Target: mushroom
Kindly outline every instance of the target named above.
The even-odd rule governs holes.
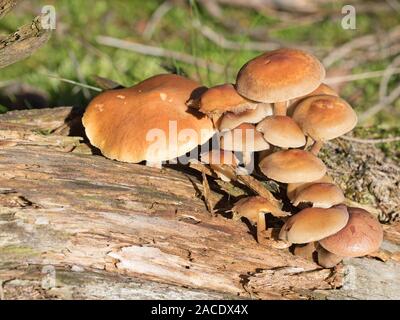
[[[316,242],[312,242],[305,244],[301,244],[295,245],[293,253],[295,254],[293,255],[299,256],[307,260],[312,261],[313,261],[313,255],[316,250]]]
[[[235,218],[245,217],[252,225],[256,225],[257,229],[257,238],[258,242],[261,242],[261,235],[266,229],[265,213],[272,213],[273,215],[280,216],[283,212],[266,199],[260,196],[252,196],[243,198],[236,202],[232,210]],[[276,240],[277,242],[277,247],[283,248],[284,246],[280,240]]]
[[[291,202],[295,199],[297,193],[311,185],[315,183],[334,183],[333,179],[329,176],[326,174],[320,179],[311,182],[303,183],[289,183],[287,186],[287,196]]]
[[[341,189],[333,183],[314,183],[304,188],[303,188],[297,192],[292,202],[294,206],[298,206],[302,203],[312,203],[313,207],[328,208],[335,205],[342,203],[345,199],[344,195]]]
[[[283,148],[297,148],[305,145],[306,141],[305,137],[302,131],[295,121],[287,116],[269,116],[260,122],[256,127],[257,130],[263,133],[264,139],[269,143],[275,146]]]
[[[235,173],[229,169],[224,167],[224,165],[228,165],[233,167],[237,167],[239,162],[235,156],[233,152],[229,151],[219,150],[213,150],[205,153],[200,156],[200,160],[201,162],[209,165],[210,167],[220,179],[226,182],[229,182],[236,179]]]
[[[255,109],[251,109],[238,113],[228,112],[224,114],[219,122],[219,131],[223,132],[224,131],[230,130],[238,126],[243,123],[251,123],[253,124],[258,123],[265,118],[273,114],[272,107],[270,104],[264,103],[260,103]]]
[[[360,257],[378,250],[383,240],[383,230],[378,220],[367,211],[361,208],[349,207],[348,209],[349,215],[349,219],[345,227],[338,232],[319,241],[320,245],[325,249],[334,254],[344,257]]]
[[[269,149],[269,145],[264,139],[261,133],[256,130],[254,125],[246,123],[243,123],[237,127],[232,130],[222,133],[220,140],[220,146],[222,150],[238,151],[242,152],[243,156],[243,162],[247,167],[252,161],[252,153],[258,151]]]
[[[291,101],[290,105],[287,110],[287,115],[292,116],[295,109],[300,101],[308,97],[319,95],[330,95],[339,97],[338,93],[332,88],[326,84],[322,83],[321,83],[319,87],[312,92],[302,97],[297,98],[292,100]]]
[[[106,157],[125,162],[137,163],[146,160],[148,164],[154,164],[160,167],[162,161],[171,160],[183,155],[209,140],[215,133],[212,121],[195,110],[189,111],[185,103],[193,91],[197,90],[200,86],[197,82],[178,75],[164,74],[149,78],[130,88],[105,91],[94,98],[87,107],[82,120],[86,134],[92,145],[100,149]]]
[[[290,150],[278,151],[262,159],[259,164],[260,169],[264,175],[271,179],[285,183],[298,183],[311,182],[322,178],[326,172],[326,167],[322,161],[311,153],[303,150],[291,149]]]
[[[318,241],[336,233],[346,226],[349,216],[345,206],[336,206],[328,209],[318,208],[307,208],[292,216],[287,220],[280,231],[279,238],[296,244],[309,243],[309,242]]]
[[[275,110],[274,115],[286,115],[287,101],[296,98],[303,96],[312,92],[320,85],[325,76],[325,70],[322,64],[312,55],[301,50],[284,48],[262,54],[246,63],[240,70],[237,76],[236,83],[236,90],[243,96],[254,101],[269,103],[274,103]]]
[[[320,245],[318,245],[316,249],[317,250],[318,258],[318,264],[325,268],[331,268],[335,266],[343,260],[343,257],[341,257],[330,252],[325,249]]]
[[[293,114],[293,120],[297,122],[305,134],[312,138],[315,142],[311,150],[316,155],[322,147],[324,141],[330,140],[338,137],[350,131],[356,126],[357,120],[357,115],[349,104],[344,100],[338,97],[330,95],[319,95],[306,98],[299,103]]]
[[[212,118],[217,128],[218,120],[225,112],[241,113],[249,109],[255,109],[259,104],[258,102],[252,101],[241,96],[237,92],[232,84],[221,84],[213,87],[204,92],[199,99],[199,111],[207,115]]]

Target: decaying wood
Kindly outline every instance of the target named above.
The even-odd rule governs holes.
[[[32,22],[21,27],[14,33],[4,38],[0,39],[0,68],[3,68],[16,62],[25,59],[31,55],[48,41],[51,33],[47,30],[43,29],[41,22],[42,20],[42,16],[37,16]]]
[[[378,296],[390,299],[399,298],[400,282],[387,279],[399,277],[399,265],[394,259],[384,262],[367,258],[347,260],[342,268],[323,269],[314,263],[292,255],[287,249],[281,250],[258,244],[246,224],[221,216],[210,216],[201,197],[202,191],[201,175],[196,176],[179,167],[158,169],[138,164],[127,164],[106,159],[86,143],[80,123],[81,110],[62,108],[11,112],[0,116],[0,252],[0,297],[6,299],[39,298],[113,299],[167,298],[220,299],[229,298],[296,299],[374,298]],[[385,242],[385,249],[396,254],[400,249],[394,230]],[[225,195],[209,190],[208,198],[217,206],[222,203],[231,204]],[[379,274],[380,270],[386,274],[382,279]]]

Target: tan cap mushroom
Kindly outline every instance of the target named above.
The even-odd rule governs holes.
[[[211,150],[211,151],[204,153],[199,157],[201,162],[209,165],[210,167],[221,180],[228,182],[236,178],[234,171],[224,167],[224,165],[228,165],[233,167],[237,167],[239,163],[238,159],[237,159],[232,151],[220,150]]]
[[[308,94],[317,88],[321,83],[325,76],[325,70],[322,64],[312,55],[301,50],[284,48],[265,53],[249,61],[242,67],[237,76],[236,83],[236,90],[243,96],[251,100],[270,103],[275,103],[284,102]],[[275,115],[285,115],[286,105],[283,105]]]
[[[341,257],[330,252],[325,249],[320,245],[318,245],[316,251],[317,249],[318,259],[318,264],[324,267],[325,268],[331,268],[335,266],[343,260],[343,257]]]
[[[214,114],[220,115],[228,111],[236,113],[242,112],[248,109],[255,109],[259,103],[245,98],[239,95],[232,84],[223,84],[210,88],[201,95],[199,103],[200,108],[199,109],[201,112],[210,116]]]
[[[322,95],[328,95],[339,96],[337,92],[332,88],[326,84],[322,83],[319,87],[312,92],[302,97],[301,97],[291,100],[290,105],[288,108],[287,113],[290,116],[292,116],[295,109],[300,101],[306,98],[311,96]]]
[[[339,187],[332,183],[313,183],[307,187],[303,188],[297,192],[292,202],[295,207],[302,203],[312,203],[313,207],[328,208],[335,205],[342,203],[345,199],[344,195],[342,191]]]
[[[244,217],[250,221],[253,225],[257,225],[257,237],[260,241],[261,232],[265,231],[266,229],[265,213],[271,213],[276,216],[282,216],[283,212],[269,201],[267,199],[260,196],[252,196],[243,198],[236,202],[232,210],[235,218]],[[287,247],[290,245],[281,242],[283,241],[275,240],[274,245],[275,245],[281,248]]]
[[[363,256],[378,250],[383,240],[383,230],[378,220],[367,211],[360,208],[348,207],[349,219],[345,227],[335,234],[320,240],[320,245],[330,252],[343,257],[358,257]]]
[[[219,122],[219,131],[225,131],[230,130],[238,126],[243,123],[251,123],[253,124],[258,123],[266,117],[273,114],[272,105],[265,103],[261,103],[254,109],[250,109],[243,112],[239,113],[228,112],[224,114]]]
[[[305,145],[306,139],[302,131],[295,121],[289,117],[285,116],[269,116],[260,122],[256,127],[257,130],[263,133],[264,139],[269,143],[276,146],[284,148],[298,148]]]
[[[302,190],[303,189],[315,183],[334,183],[333,179],[329,176],[326,174],[320,179],[311,182],[303,183],[289,183],[287,186],[287,196],[291,202],[294,201],[296,194]]]
[[[199,83],[181,76],[170,74],[164,74],[152,77],[130,88],[106,91],[100,94],[91,101],[86,110],[82,120],[87,136],[92,144],[101,150],[106,157],[120,161],[137,163],[145,160],[155,163],[176,158],[194,149],[197,145],[202,144],[209,140],[215,132],[211,120],[195,110],[189,110],[185,103],[193,91],[200,87]],[[169,140],[173,133],[170,129],[176,131],[176,139]],[[180,136],[180,132],[185,132],[184,137]],[[171,128],[171,123],[177,126]]]
[[[320,240],[334,234],[343,228],[344,228],[348,220],[349,216],[345,206],[336,206],[328,209],[318,208],[307,208],[292,216],[286,221],[281,230],[279,237],[284,240],[294,243],[307,243]]]
[[[291,149],[290,150],[278,151],[262,159],[259,165],[260,169],[268,178],[285,183],[290,183],[311,182],[322,178],[326,172],[326,167],[321,160],[309,152],[303,150]]]
[[[349,104],[344,100],[338,97],[330,95],[319,95],[306,98],[299,103],[293,114],[293,120],[297,122],[302,129],[304,133],[310,137],[318,143],[318,147],[314,148],[314,152],[317,154],[321,146],[322,142],[336,138],[352,130],[357,125],[357,115]]]

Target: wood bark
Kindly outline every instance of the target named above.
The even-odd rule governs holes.
[[[291,254],[288,249],[282,250],[258,244],[246,224],[221,215],[213,216],[208,212],[202,197],[203,189],[200,175],[189,169],[176,166],[159,170],[139,164],[129,164],[105,159],[85,141],[80,119],[82,110],[62,107],[58,108],[9,112],[0,116],[0,295],[2,299],[214,299],[240,298],[273,299],[399,298],[400,288],[399,269],[396,252],[400,251],[400,231],[396,224],[387,228],[385,244],[386,262],[370,258],[350,259],[335,269],[324,269],[313,263]],[[232,204],[223,192],[209,190],[210,201],[220,207],[226,207]]]

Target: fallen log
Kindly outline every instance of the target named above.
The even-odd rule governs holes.
[[[288,250],[280,250],[258,244],[245,224],[222,215],[214,216],[210,215],[202,198],[203,188],[200,175],[179,167],[157,169],[138,164],[126,164],[104,158],[86,142],[80,121],[82,110],[64,107],[60,108],[10,112],[0,116],[0,298],[5,299],[73,298],[78,299],[165,299],[212,299],[243,298],[276,299],[399,298],[400,287],[399,262],[390,258],[385,262],[366,258],[346,260],[344,265],[333,269],[323,269],[314,263],[292,255]],[[399,251],[400,230],[389,226],[390,236],[383,244],[390,257]],[[209,190],[210,202],[225,206],[230,204],[223,193]]]

